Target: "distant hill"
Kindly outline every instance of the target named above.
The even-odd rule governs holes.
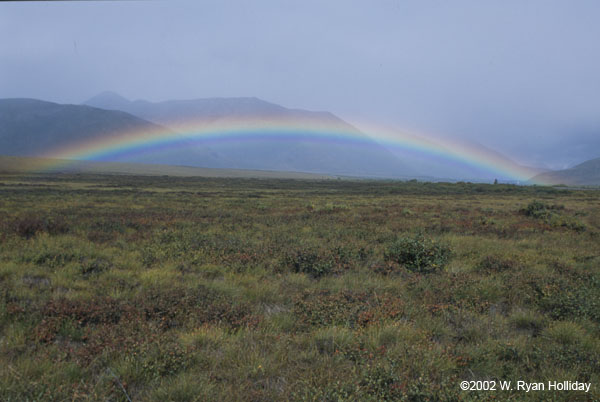
[[[0,99],[0,149],[2,154],[15,155],[37,155],[48,151],[63,144],[72,144],[78,141],[105,136],[120,131],[143,130],[153,131],[161,129],[159,126],[123,112],[104,110],[87,106],[75,105],[64,105],[32,99]]]
[[[294,170],[397,178],[418,177],[440,177],[464,180],[493,179],[489,172],[467,164],[451,163],[447,160],[437,160],[429,155],[416,153],[410,150],[399,150],[391,152],[372,141],[372,146],[356,148],[329,144],[319,144],[302,142],[278,143],[267,141],[257,141],[250,143],[211,144],[211,149],[223,164],[215,167],[227,167],[261,169]],[[217,126],[236,119],[255,118],[287,122],[322,125],[359,136],[369,142],[369,138],[347,122],[328,112],[315,112],[288,108],[253,97],[237,98],[214,98],[152,102],[141,100],[131,101],[113,92],[104,92],[84,102],[85,104],[106,109],[123,111],[155,123],[183,132],[187,130],[190,122]],[[470,142],[466,146],[470,149],[478,149],[479,154],[488,154],[496,160],[504,160],[506,165],[512,164],[518,169],[524,169],[502,155],[481,145]],[[531,175],[542,172],[531,169]]]
[[[114,93],[105,92],[89,100],[83,105],[65,105],[32,99],[0,99],[0,155],[25,156],[51,156],[53,151],[92,141],[102,143],[107,137],[128,135],[133,132],[156,133],[166,137],[173,136],[180,145],[171,147],[160,147],[116,156],[108,154],[101,159],[107,162],[126,162],[210,168],[302,172],[324,175],[405,179],[422,177],[445,178],[452,180],[494,180],[490,172],[471,164],[435,158],[428,154],[399,149],[392,152],[351,125],[331,113],[291,109],[255,98],[215,98],[158,102],[130,101]],[[276,122],[278,126],[289,127],[302,131],[302,127],[318,127],[329,134],[325,140],[299,136],[287,136],[286,131],[274,138],[266,137],[227,141],[219,139],[220,128],[247,121],[258,122],[258,128],[265,122]],[[194,136],[194,133],[207,127],[215,129],[210,142]],[[499,160],[498,154],[479,146],[479,153],[486,153]],[[359,141],[348,141],[349,135]]]
[[[587,161],[568,169],[543,173],[532,178],[530,181],[548,184],[583,185],[589,185],[596,186],[600,185],[600,157]]]
[[[364,140],[361,145],[353,145],[345,141],[341,136],[339,141],[325,142],[294,140],[279,141],[273,140],[259,140],[239,142],[214,142],[210,144],[211,153],[216,159],[212,165],[202,165],[207,167],[311,172],[328,174],[382,177],[399,177],[418,176],[420,173],[351,125],[328,112],[317,112],[287,108],[254,97],[236,98],[211,98],[187,100],[174,100],[159,102],[150,102],[142,100],[130,101],[113,92],[104,92],[86,101],[86,105],[112,110],[119,110],[185,134],[191,126],[227,126],[229,122],[247,119],[279,122],[282,126],[298,127],[323,126],[333,130],[351,134]]]
[[[190,122],[207,123],[213,123],[219,120],[227,120],[243,118],[282,119],[310,122],[316,122],[327,123],[345,130],[358,132],[357,129],[329,112],[318,112],[295,109],[291,109],[253,97],[211,98],[206,98],[186,100],[171,100],[159,102],[151,102],[143,100],[130,101],[114,92],[107,91],[91,98],[83,104],[104,109],[122,111],[154,123],[166,126],[176,130],[185,130]]]
[[[398,174],[409,174],[413,173],[385,149],[373,142],[373,147],[365,149],[343,144],[326,145],[307,141],[274,142],[258,141],[243,144],[235,143],[215,144],[214,149],[178,133],[174,130],[119,110],[98,108],[88,105],[64,105],[32,99],[0,99],[0,155],[25,156],[44,156],[50,151],[64,148],[74,144],[130,132],[157,132],[176,137],[183,141],[185,146],[132,154],[107,160],[112,161],[161,164],[211,168],[286,171],[326,174],[393,177]],[[228,108],[218,107],[220,118],[256,113],[262,103],[250,99],[249,105],[243,106],[246,102],[233,100]],[[316,119],[335,119],[327,114],[310,114]],[[269,110],[286,112],[284,107],[268,106]],[[184,116],[180,110],[176,116]]]
[[[75,144],[104,138],[122,133],[143,131],[169,133],[169,129],[120,111],[106,110],[83,105],[66,105],[32,99],[0,99],[0,155],[27,156],[40,156]],[[129,157],[130,161],[141,162],[148,161],[167,164],[175,162],[182,164],[195,163],[202,165],[208,165],[218,163],[209,149],[200,150],[196,146],[193,150],[189,148],[181,150],[176,156],[165,154],[142,154]],[[180,137],[176,132],[171,131],[171,136]]]

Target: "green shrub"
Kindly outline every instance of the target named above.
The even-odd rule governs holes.
[[[540,307],[555,320],[566,320],[576,318],[586,318],[598,323],[600,320],[600,288],[598,279],[590,279],[586,284],[581,284],[575,288],[571,289],[566,289],[559,292],[544,295],[539,301]]]
[[[54,235],[67,233],[69,230],[69,226],[63,216],[49,216],[41,217],[31,214],[26,214],[15,219],[12,223],[12,231],[21,237],[28,239],[39,233],[44,232]]]
[[[521,211],[524,215],[536,218],[546,218],[549,213],[548,208],[549,206],[539,201],[535,200],[531,202],[523,209]]]
[[[553,214],[548,220],[549,224],[554,227],[564,227],[573,230],[578,233],[581,233],[587,230],[586,226],[573,217],[561,215]]]
[[[521,211],[524,215],[532,217],[538,219],[549,219],[553,214],[552,210],[557,210],[564,209],[564,206],[546,204],[542,202],[535,200],[531,202],[523,209]]]
[[[287,257],[287,261],[295,273],[305,273],[310,275],[315,278],[321,277],[330,273],[334,267],[334,262],[329,258],[320,255],[317,251],[308,249],[297,250]]]
[[[418,234],[411,238],[405,237],[399,238],[390,245],[384,253],[384,258],[388,261],[392,261],[402,265],[413,272],[428,273],[442,269],[448,262],[451,254],[451,250],[448,246],[425,237],[421,234]]]
[[[553,205],[547,204],[534,200],[523,209],[521,211],[524,215],[541,220],[553,227],[564,227],[575,231],[579,233],[583,232],[587,229],[585,225],[572,216],[567,216],[559,212],[560,210],[564,210],[564,206],[560,205]]]
[[[388,365],[379,364],[374,367],[365,370],[360,381],[360,386],[366,390],[368,394],[373,396],[377,400],[383,401],[394,400],[400,400],[403,396],[403,390],[401,385],[403,380],[400,376],[398,370]],[[425,400],[423,399],[419,398],[413,400]]]

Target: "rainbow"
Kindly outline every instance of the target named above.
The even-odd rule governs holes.
[[[41,156],[47,161],[35,169],[39,171],[54,170],[73,161],[112,161],[125,159],[129,156],[181,147],[187,147],[197,144],[209,145],[215,143],[269,140],[274,141],[307,141],[333,143],[361,146],[373,145],[373,141],[393,151],[404,152],[413,152],[454,163],[466,165],[488,172],[506,180],[527,181],[537,173],[521,166],[499,155],[468,144],[388,129],[368,124],[360,124],[362,132],[346,124],[325,122],[319,119],[251,118],[237,119],[223,119],[215,122],[205,121],[179,122],[173,126],[176,131],[163,128],[139,131],[118,132],[102,137],[69,144],[49,151]]]

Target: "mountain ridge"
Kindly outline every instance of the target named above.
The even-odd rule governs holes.
[[[62,104],[29,98],[9,98],[0,100],[0,153],[4,155],[21,156],[47,156],[66,148],[80,145],[92,141],[99,141],[123,133],[139,132],[158,133],[179,138],[183,141],[187,141],[176,132],[121,111],[101,109],[86,105]],[[210,149],[200,150],[183,149],[177,158],[184,163],[199,158],[210,158],[211,153]],[[142,153],[133,158],[132,162],[151,162],[169,164],[173,160],[164,156],[149,156]]]
[[[174,149],[164,149],[133,155],[114,161],[184,165],[196,167],[284,171],[371,177],[391,177],[415,175],[415,172],[374,141],[368,145],[355,146],[351,144],[323,144],[306,140],[274,141],[260,140],[242,143],[214,142],[208,146],[197,138],[187,137],[176,130],[119,110],[99,108],[91,105],[66,105],[38,100],[0,99],[0,153],[17,156],[45,156],[48,149],[58,149],[71,146],[75,143],[95,140],[121,132],[159,132],[163,135],[180,136],[185,146]],[[296,118],[297,113],[283,107],[259,101],[260,108],[267,105],[269,111],[282,111],[287,117]],[[217,109],[213,112],[204,110],[203,115],[215,117],[222,120],[232,118],[227,110]],[[254,113],[257,101],[251,98],[244,98],[247,106],[244,113]],[[329,114],[305,112],[316,122],[321,122]],[[340,120],[334,120],[332,124],[345,124]],[[174,110],[181,116],[185,112]],[[168,107],[178,103],[168,102]],[[230,102],[224,98],[220,102]]]
[[[216,98],[202,98],[182,100],[172,100],[153,102],[138,100],[131,101],[114,92],[103,92],[89,99],[84,103],[99,107],[119,109],[153,122],[184,132],[189,129],[189,122],[209,126],[226,126],[237,118],[261,118],[267,121],[293,122],[298,120],[307,125],[327,121],[328,128],[334,128],[329,135],[333,138],[338,138],[343,141],[345,136],[336,133],[347,133],[363,140],[367,143],[376,141],[354,126],[330,112],[322,111],[317,112],[298,109],[291,109],[254,97]],[[425,154],[416,154],[410,150],[389,150],[382,146],[386,151],[381,150],[380,154],[387,154],[403,162],[402,168],[393,170],[387,169],[373,169],[369,172],[381,176],[394,177],[417,176],[450,177],[459,180],[481,180],[484,175],[487,180],[493,180],[495,176],[466,163],[462,165],[449,165],[447,161],[438,161]],[[264,158],[260,148],[270,149],[270,144],[254,143],[240,147],[229,144],[211,145],[212,149],[223,159],[231,161],[239,161],[242,156],[248,161],[246,168],[266,168],[258,162]],[[474,145],[485,153],[495,154],[497,158],[505,161],[507,165],[513,164],[519,170],[526,170],[508,158],[495,151],[478,144],[470,144],[470,149]],[[315,163],[319,163],[322,159],[331,157],[324,152],[318,152],[320,158],[310,158]],[[291,155],[298,150],[288,149],[279,153]],[[282,168],[285,162],[280,160],[277,169]],[[532,169],[531,176],[539,172]],[[377,161],[381,156],[369,159]],[[315,152],[305,151],[310,156]],[[298,149],[307,145],[299,144]],[[301,166],[305,171],[308,166]],[[330,173],[344,173],[339,171]]]
[[[298,127],[325,126],[331,130],[331,137],[338,137],[343,141],[343,136],[334,133],[351,133],[356,137],[361,138],[366,146],[357,146],[350,144],[320,144],[313,141],[296,140],[289,142],[270,140],[256,140],[244,143],[210,143],[211,150],[223,161],[227,161],[227,165],[217,165],[212,167],[246,169],[269,169],[331,174],[389,177],[420,175],[420,173],[404,163],[385,148],[353,126],[332,113],[324,111],[309,111],[301,109],[291,109],[256,97],[210,98],[202,98],[153,102],[142,100],[131,101],[113,92],[104,92],[88,100],[84,104],[107,108],[119,108],[123,111],[155,123],[167,126],[184,134],[192,127],[214,127],[217,131],[221,128],[245,119],[260,120],[267,122],[277,122],[282,126]]]
[[[168,100],[155,102],[139,99],[131,101],[113,91],[105,91],[87,100],[82,104],[99,108],[122,111],[154,123],[164,125],[174,129],[180,129],[183,118],[185,124],[190,120],[195,120],[201,122],[213,122],[217,119],[229,120],[233,117],[294,118],[311,120],[324,119],[336,124],[348,131],[359,134],[360,130],[329,111],[312,111],[294,108],[289,108],[255,97],[220,97]]]
[[[425,153],[414,153],[409,149],[389,150],[351,124],[329,112],[292,109],[253,97],[219,98],[204,98],[155,102],[140,100],[131,101],[114,92],[106,91],[91,98],[82,105],[53,103],[29,98],[0,99],[0,154],[19,156],[48,156],[47,150],[73,147],[80,143],[95,141],[100,144],[109,136],[123,136],[155,132],[160,137],[176,137],[181,147],[160,147],[146,151],[117,154],[106,153],[101,160],[110,161],[165,164],[209,168],[290,171],[332,175],[390,178],[429,177],[443,177],[455,180],[479,181],[481,172],[487,175],[485,181],[495,178],[475,165],[469,165],[467,157],[463,165],[433,158]],[[230,141],[219,137],[219,129],[255,121],[261,127],[261,121],[281,126],[284,131],[271,137],[249,136]],[[476,143],[465,144],[465,149],[478,149],[478,153],[489,154],[491,160],[503,160],[502,164],[518,165],[498,152]],[[309,135],[312,127],[323,127],[328,134],[322,141],[309,136],[289,136],[285,131],[288,126],[301,132],[305,127]],[[206,138],[196,135],[196,128],[200,131],[213,128],[215,132]],[[128,142],[117,138],[115,144]],[[348,141],[349,135],[360,141]]]
[[[567,169],[542,173],[536,176],[531,179],[532,182],[538,182],[556,185],[562,184],[567,185],[581,185],[600,186],[600,157],[591,159]]]

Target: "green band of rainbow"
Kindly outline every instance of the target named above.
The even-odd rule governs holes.
[[[365,131],[368,136],[346,125],[338,124],[327,124],[313,120],[259,119],[246,118],[221,120],[216,122],[199,121],[176,124],[177,133],[166,129],[123,132],[66,145],[42,155],[46,158],[69,160],[113,160],[137,153],[198,144],[264,140],[285,141],[300,140],[339,143],[366,147],[374,141],[392,150],[419,152],[430,156],[468,165],[496,174],[505,179],[524,181],[530,179],[535,173],[493,153],[457,142],[431,140],[426,137],[369,126]],[[49,162],[39,170],[52,169],[65,162]]]

